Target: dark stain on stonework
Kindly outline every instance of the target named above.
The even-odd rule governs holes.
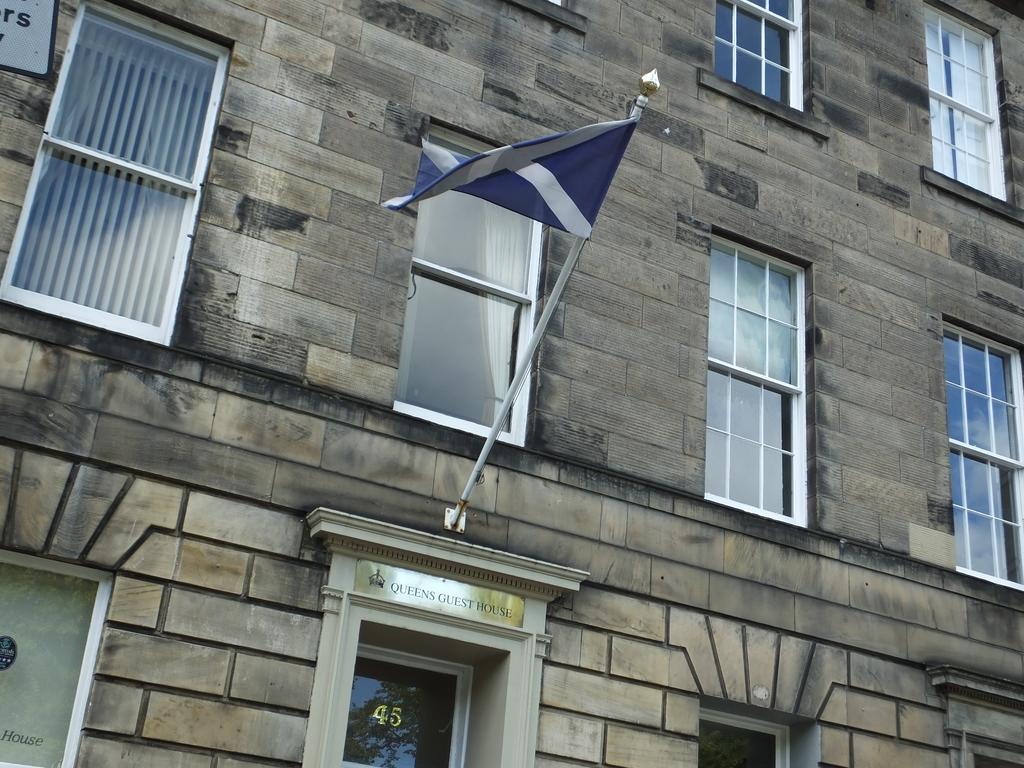
[[[756,208],[758,201],[758,184],[753,180],[716,164],[697,158],[696,161],[703,172],[705,190],[750,208]]]
[[[238,130],[222,124],[217,127],[217,147],[231,151],[237,151],[250,140],[250,134],[244,131]]]
[[[993,306],[1019,316],[1024,316],[1024,308],[1019,305],[1000,296],[998,296],[987,291],[979,291],[977,297]]]
[[[0,149],[0,156],[6,159],[28,166],[32,166],[34,162],[34,158],[27,154],[11,149]]]
[[[239,223],[236,231],[242,233],[256,233],[265,228],[283,231],[291,231],[304,232],[309,216],[289,208],[249,197],[244,195],[236,207],[235,215]]]
[[[447,51],[451,48],[446,35],[452,26],[448,23],[428,14],[416,11],[400,3],[381,0],[363,0],[360,7],[360,14],[365,20],[417,42],[439,51]]]

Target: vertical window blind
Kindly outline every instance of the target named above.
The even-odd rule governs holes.
[[[16,299],[35,294],[28,304],[158,340],[166,335],[169,297],[174,296],[183,270],[176,260],[185,258],[205,165],[214,102],[223,73],[223,57],[85,7],[37,160],[34,182],[18,236],[9,283]]]

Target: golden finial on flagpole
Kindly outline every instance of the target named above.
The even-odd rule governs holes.
[[[641,93],[645,96],[650,97],[659,90],[660,86],[657,69],[654,69],[649,72],[640,78],[640,87]]]

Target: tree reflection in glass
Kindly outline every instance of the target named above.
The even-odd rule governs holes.
[[[456,694],[457,676],[360,656],[356,661],[343,761],[346,765],[369,766],[376,768],[447,768],[450,761]]]

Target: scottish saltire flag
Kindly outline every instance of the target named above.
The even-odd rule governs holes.
[[[620,121],[598,123],[567,132],[505,146],[471,157],[463,156],[424,140],[415,186],[412,194],[383,202],[384,207],[398,210],[412,203],[452,190],[476,196],[536,220],[584,238],[589,237],[598,213],[639,118],[639,115]]]

